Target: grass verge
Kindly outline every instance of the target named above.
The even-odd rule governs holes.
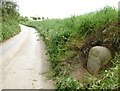
[[[20,32],[20,30],[19,23],[15,20],[9,19],[11,20],[9,20],[6,22],[2,22],[2,27],[0,32],[2,32],[0,36],[0,42],[2,42],[14,36]]]
[[[120,31],[118,17],[118,13],[116,9],[108,6],[98,11],[89,13],[82,15],[78,16],[74,16],[70,18],[62,19],[50,19],[42,21],[31,21],[29,20],[25,22],[22,21],[21,23],[26,25],[29,26],[36,28],[40,34],[43,38],[46,44],[48,53],[49,53],[50,57],[49,61],[51,62],[53,68],[53,72],[52,74],[54,78],[56,81],[56,88],[59,89],[115,89],[119,87],[118,84],[119,84],[118,79],[118,69],[120,66],[119,60],[120,42]],[[115,60],[113,68],[107,70],[104,69],[101,74],[100,77],[95,78],[97,77],[91,76],[86,70],[85,73],[87,73],[83,76],[85,77],[83,81],[78,81],[71,77],[70,73],[76,68],[78,63],[79,65],[79,61],[82,60],[85,68],[88,57],[88,53],[91,47],[95,46],[104,46],[110,49],[111,53],[112,51],[113,59],[110,61]]]

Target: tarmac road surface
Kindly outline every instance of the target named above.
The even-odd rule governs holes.
[[[0,68],[1,68],[0,73],[0,84],[3,90],[4,89],[53,89],[54,87],[54,83],[52,80],[48,80],[44,74],[42,73],[49,72],[51,68],[50,65],[50,64],[47,60],[47,56],[45,55],[46,53],[45,49],[45,45],[41,38],[38,37],[38,34],[34,28],[27,27],[23,25],[20,25],[21,29],[21,32],[12,38],[0,44],[0,51],[2,50],[2,52],[0,52]]]

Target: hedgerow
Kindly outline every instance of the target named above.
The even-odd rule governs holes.
[[[9,1],[2,1],[4,0],[0,1],[0,4],[2,4],[2,7],[0,7],[1,16],[0,17],[1,24],[0,29],[0,42],[2,42],[15,35],[20,32],[19,21],[18,22],[19,17],[19,13],[18,13],[16,8],[17,6],[17,4],[13,2]]]

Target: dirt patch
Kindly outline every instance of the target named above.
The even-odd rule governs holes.
[[[83,79],[86,68],[85,67],[86,63],[85,59],[81,58],[78,56],[74,59],[74,64],[77,64],[75,68],[74,69],[70,74],[74,79],[78,81],[82,81]]]

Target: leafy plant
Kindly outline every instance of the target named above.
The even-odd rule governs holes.
[[[94,89],[117,88],[117,80],[118,80],[117,76],[117,72],[114,68],[109,70],[103,74],[104,80],[95,78],[92,76],[86,75],[86,80],[84,84],[80,85],[81,83],[74,80],[74,79],[70,77],[70,71],[73,66],[71,65],[77,55],[83,56],[86,60],[88,56],[89,49],[94,46],[104,46],[110,49],[113,55],[113,57],[115,56],[116,58],[115,52],[116,52],[120,51],[120,44],[119,30],[120,30],[118,26],[118,13],[116,9],[108,6],[98,11],[89,13],[82,15],[78,16],[74,16],[70,18],[60,19],[50,19],[42,21],[31,21],[29,20],[25,22],[22,22],[22,24],[36,28],[43,38],[47,46],[47,50],[50,56],[49,62],[50,61],[51,62],[53,69],[53,76],[55,77],[56,81],[56,88],[63,89],[71,89],[69,88],[75,89],[79,88],[88,89]],[[119,60],[118,56],[116,60]],[[119,63],[115,63],[116,66]]]
[[[115,67],[114,67],[109,70],[104,70],[104,71],[101,75],[100,79],[97,79],[91,76],[85,76],[87,77],[86,80],[87,81],[86,84],[88,85],[85,85],[85,88],[94,89],[118,89],[120,87],[119,84],[119,74],[120,60],[120,54],[118,53],[116,53],[115,56],[115,58],[111,60],[113,63]]]
[[[20,32],[20,29],[18,21],[19,16],[19,12],[18,14],[16,7],[17,9],[17,4],[15,2],[9,1],[2,1],[4,0],[0,1],[0,2],[2,5],[2,7],[0,7],[0,10],[2,14],[2,21],[1,19],[2,23],[1,25],[0,28],[1,26],[0,33],[0,42],[2,42],[7,39],[15,35]]]
[[[56,89],[57,87],[58,91],[61,89],[65,90],[69,90],[73,91],[71,90],[81,89],[83,87],[81,83],[77,82],[77,81],[70,77],[64,77],[56,79],[58,80],[56,84]]]

